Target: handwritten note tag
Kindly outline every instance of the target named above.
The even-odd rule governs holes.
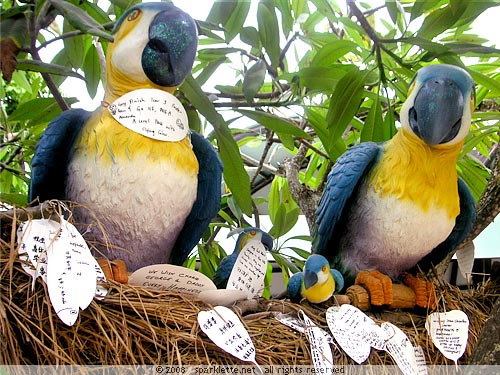
[[[228,353],[243,361],[250,362],[258,366],[255,361],[255,347],[245,327],[236,314],[231,310],[223,306],[215,306],[212,310],[199,312],[197,319],[201,328],[216,345]]]
[[[391,356],[393,358],[400,369],[405,375],[418,375],[420,371],[415,354],[415,349],[404,332],[396,326],[388,322],[383,322],[381,326],[387,337],[386,349]]]
[[[443,355],[447,358],[454,361],[457,366],[457,361],[463,354],[466,348],[468,337],[469,320],[467,315],[463,312],[459,310],[452,310],[447,312],[441,313],[436,312],[429,315],[426,321],[425,327],[434,344]]]
[[[45,219],[33,220],[22,224],[18,232],[19,251],[20,259],[28,261],[31,265],[23,265],[24,269],[35,279],[39,276],[46,282],[50,300],[59,318],[67,325],[72,326],[76,321],[80,309],[87,308],[96,294],[97,288],[97,279],[100,274],[105,281],[104,274],[91,254],[89,249],[83,238],[73,225],[62,218],[58,221]]]
[[[240,290],[248,292],[248,298],[253,298],[257,296],[261,296],[264,288],[264,280],[267,268],[267,255],[264,245],[259,241],[249,241],[240,252],[227,283],[227,289]]]
[[[371,347],[367,340],[363,336],[361,330],[357,328],[359,324],[359,318],[354,317],[354,310],[343,308],[345,306],[350,306],[348,305],[342,305],[339,309],[335,308],[329,308],[326,313],[326,318],[328,326],[334,337],[337,342],[345,352],[350,357],[359,364],[363,363],[370,355]]]
[[[414,347],[415,351],[415,357],[417,366],[418,374],[419,375],[426,375],[428,374],[425,356],[424,352],[421,346],[416,346],[418,347]]]
[[[472,271],[474,263],[475,251],[475,247],[473,241],[469,242],[463,247],[456,251],[456,255],[459,269],[462,275],[467,281],[469,284],[472,280]]]
[[[300,333],[305,333],[306,326],[304,321],[284,313],[280,313],[275,315],[275,317],[278,321]],[[323,336],[324,336],[327,343],[336,347],[335,343],[332,336],[324,330],[318,327],[322,332]]]
[[[138,89],[130,92],[122,96],[113,102],[108,108],[112,116],[122,125],[133,131],[150,138],[162,141],[169,141],[173,142],[181,140],[188,134],[189,128],[188,117],[180,101],[173,95],[164,91],[156,89]]]
[[[169,291],[175,291],[181,293],[196,295],[203,291],[217,289],[214,283],[208,277],[201,273],[184,267],[167,264],[157,264],[144,267],[135,271],[129,278],[129,284],[147,287],[160,290]]]
[[[299,311],[299,316],[301,315],[305,325],[305,333],[308,338],[310,344],[312,357],[314,366],[317,373],[333,373],[333,368],[334,364],[332,351],[322,329],[314,324],[314,323],[303,311]]]

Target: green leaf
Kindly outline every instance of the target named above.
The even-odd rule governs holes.
[[[418,36],[424,38],[431,39],[449,29],[454,25],[462,15],[466,9],[466,5],[462,4],[461,5],[453,8],[449,5],[443,8],[437,9],[435,10],[426,17],[423,23],[418,32]]]
[[[242,88],[247,102],[251,103],[256,95],[263,85],[266,73],[266,66],[264,60],[259,60],[252,66],[248,70],[245,75]]]
[[[217,69],[219,66],[227,61],[227,57],[222,57],[214,61],[209,62],[205,67],[201,73],[196,77],[197,82],[202,86],[204,85]]]
[[[231,13],[230,17],[227,20],[223,25],[225,28],[225,39],[227,43],[228,43],[234,39],[236,35],[240,32],[244,24],[248,14],[250,8],[251,2],[249,1],[237,1],[237,5]]]
[[[332,64],[337,63],[339,59],[349,53],[356,53],[359,46],[355,43],[349,40],[335,40],[321,48],[314,58],[311,64],[313,66],[328,66]]]
[[[87,51],[83,64],[82,69],[84,73],[85,77],[86,85],[89,96],[92,98],[96,97],[97,90],[100,80],[101,75],[101,71],[99,59],[98,54],[96,48],[92,45]]]
[[[483,86],[487,88],[497,95],[499,95],[500,93],[500,83],[497,78],[495,79],[471,69],[467,71],[469,72],[476,83]]]
[[[391,18],[394,24],[397,24],[398,20],[399,11],[398,7],[397,0],[386,0],[385,3],[385,5]]]
[[[239,206],[245,214],[251,215],[252,211],[252,203],[249,177],[245,169],[237,144],[232,136],[231,132],[224,119],[216,110],[199,85],[194,78],[190,75],[186,79],[181,87],[182,91],[199,112],[213,125],[217,140],[219,154],[224,166],[224,178],[225,182],[231,191]]]
[[[22,14],[18,14],[9,18],[3,17],[0,23],[0,40],[5,40],[9,38],[13,40],[18,47],[22,47],[25,43],[27,38],[28,32],[28,26],[26,17]]]
[[[268,212],[270,217],[271,222],[273,223],[276,221],[278,209],[280,205],[280,179],[275,177],[272,182],[269,194]]]
[[[256,121],[260,124],[273,131],[298,137],[300,138],[311,139],[311,136],[309,135],[301,129],[297,127],[291,122],[287,120],[272,114],[266,112],[249,110],[239,109],[235,112],[238,112]]]
[[[364,142],[368,141],[379,142],[386,140],[384,136],[383,127],[382,108],[380,102],[380,96],[376,94],[376,98],[370,109],[364,124],[361,134],[360,141]]]
[[[271,61],[271,66],[275,68],[278,66],[279,62],[280,52],[281,52],[279,43],[280,41],[280,32],[276,15],[274,8],[268,2],[260,0],[257,11],[258,32],[263,45]]]
[[[240,33],[240,40],[245,43],[256,49],[260,49],[261,47],[261,43],[260,39],[259,34],[256,28],[252,26],[248,26],[243,28]]]
[[[69,76],[77,78],[84,80],[84,77],[74,71],[70,68],[64,66],[46,63],[36,60],[19,59],[17,63],[16,68],[20,70],[32,71],[36,72],[53,74],[58,75],[65,76]]]
[[[330,100],[330,104],[327,115],[327,126],[329,130],[330,136],[333,140],[340,138],[360,106],[363,95],[365,79],[369,71],[361,71],[355,66],[338,82]]]
[[[86,33],[100,37],[111,42],[113,41],[113,37],[104,30],[103,26],[90,16],[81,8],[72,4],[72,3],[62,0],[51,0],[51,4],[64,16],[65,21],[67,21],[76,29]]]
[[[59,114],[61,113],[61,109],[53,98],[38,98],[26,102],[19,105],[13,113],[9,117],[9,121],[29,122],[31,127],[32,126],[39,123],[47,123],[53,119]],[[74,99],[66,99],[69,105],[77,101]]]
[[[287,36],[288,38],[289,33],[293,31],[293,24],[294,20],[293,19],[291,5],[289,0],[276,0],[275,3],[281,14],[281,21],[283,32],[286,38]]]

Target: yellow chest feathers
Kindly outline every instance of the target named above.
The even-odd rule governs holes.
[[[87,125],[83,130],[77,142],[76,151],[79,155],[86,154],[88,158],[94,157],[104,163],[118,163],[122,161],[133,160],[146,160],[151,163],[172,163],[178,168],[190,174],[197,174],[199,168],[197,159],[193,152],[189,136],[178,142],[168,142],[151,139],[130,130],[120,124],[105,110],[98,110]]]
[[[306,290],[303,284],[302,287],[302,295],[309,301],[313,303],[320,303],[326,301],[333,293],[335,289],[335,283],[333,277],[328,277],[325,282],[321,283],[319,282],[313,286]]]
[[[451,146],[445,146],[441,145],[430,147],[404,129],[400,129],[394,138],[385,144],[381,159],[368,176],[369,183],[378,194],[394,196],[401,200],[410,201],[426,212],[431,208],[444,209],[447,213],[449,218],[455,218],[459,212],[459,199],[458,195],[456,163],[463,144],[462,143]]]

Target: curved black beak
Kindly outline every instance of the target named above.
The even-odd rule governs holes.
[[[304,273],[304,285],[306,289],[308,289],[313,286],[318,282],[318,278],[316,273],[312,271],[308,270],[305,270]]]
[[[181,84],[191,71],[197,51],[197,28],[195,22],[188,14],[173,6],[169,6],[169,8],[157,14],[151,23],[149,29],[149,41],[142,54],[142,64],[145,73],[151,81],[158,85],[168,87],[174,87]]]
[[[454,139],[460,129],[464,106],[464,98],[458,85],[452,80],[448,78],[434,78],[426,81],[420,89],[415,98],[414,105],[409,112],[409,120],[411,128],[416,135],[430,146],[446,143]]]

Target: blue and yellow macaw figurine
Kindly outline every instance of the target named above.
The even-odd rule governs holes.
[[[92,113],[77,109],[64,112],[49,125],[37,146],[33,160],[30,193],[30,200],[64,199],[77,202],[85,208],[74,212],[76,223],[101,223],[90,227],[86,238],[110,245],[98,247],[110,259],[123,259],[130,270],[157,263],[182,264],[220,208],[222,166],[217,154],[209,142],[193,131],[178,141],[167,141],[149,138],[125,127],[112,116],[107,106],[124,95],[139,89],[155,89],[172,94],[191,71],[197,50],[197,26],[190,16],[169,3],[143,3],[132,7],[118,20],[113,31],[115,41],[109,44],[106,62],[106,85],[103,106]]]
[[[248,242],[253,240],[260,241],[267,251],[271,251],[273,247],[273,238],[267,233],[256,227],[249,227],[242,229],[241,228],[231,231],[228,235],[228,237],[238,232],[239,234],[237,241],[235,245],[234,251],[221,261],[217,269],[213,279],[215,285],[220,289],[226,288],[229,278],[240,252]]]
[[[317,254],[312,254],[307,259],[302,272],[295,273],[290,279],[287,286],[287,293],[291,300],[298,300],[300,296],[307,299],[310,303],[321,303],[327,300],[334,294],[338,293],[343,289],[344,283],[343,277],[340,272],[335,269],[331,269],[328,261],[324,256]]]
[[[369,142],[353,147],[338,159],[330,174],[317,211],[317,216],[313,231],[313,252],[324,255],[344,276],[347,286],[352,284],[356,278],[369,289],[372,305],[390,304],[392,300],[392,282],[387,287],[387,275],[393,280],[417,266],[424,271],[437,264],[467,236],[475,219],[474,200],[465,183],[457,177],[456,163],[469,130],[474,106],[474,81],[464,69],[449,65],[430,65],[419,70],[409,89],[408,98],[402,107],[400,115],[401,127],[393,139],[381,144]],[[424,307],[432,306],[433,289],[421,279],[416,283],[414,277],[407,280],[416,291],[416,305]]]

